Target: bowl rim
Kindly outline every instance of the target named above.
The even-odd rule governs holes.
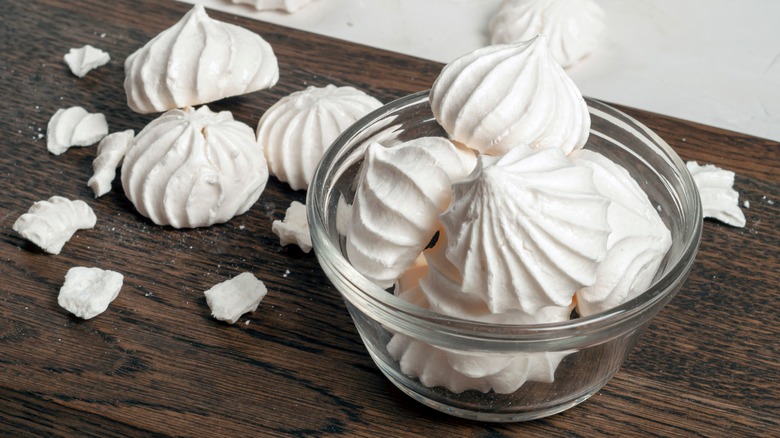
[[[344,291],[336,285],[327,269],[323,269],[331,282],[345,300],[365,313],[372,313],[387,329],[402,332],[411,330],[420,339],[440,343],[442,337],[451,337],[458,346],[464,341],[484,342],[514,344],[534,344],[540,342],[561,341],[561,349],[571,344],[567,339],[601,332],[603,336],[613,337],[626,330],[626,323],[635,328],[650,319],[673,297],[690,270],[698,250],[703,226],[702,206],[696,185],[684,162],[670,146],[652,130],[614,106],[592,98],[584,97],[590,112],[595,107],[606,109],[632,124],[656,144],[674,166],[686,191],[683,195],[691,214],[687,215],[684,228],[691,230],[681,248],[680,256],[650,288],[622,304],[601,312],[561,322],[534,324],[487,323],[439,314],[406,301],[372,283],[350,264],[325,232],[324,203],[329,187],[326,181],[330,166],[342,155],[344,146],[378,121],[405,108],[427,102],[429,90],[424,90],[394,100],[364,116],[349,127],[326,149],[309,186],[306,202],[310,232],[315,253],[322,267],[328,264],[345,279],[355,286],[353,291]]]

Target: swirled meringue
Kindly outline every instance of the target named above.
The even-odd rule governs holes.
[[[283,98],[270,107],[262,116],[257,126],[257,138],[265,153],[271,175],[276,176],[280,181],[287,182],[294,190],[307,189],[316,168],[325,150],[342,131],[364,115],[382,105],[380,101],[357,89],[348,86],[338,87],[331,84],[320,88],[311,86],[301,91],[295,92]]]
[[[688,161],[686,166],[691,174],[698,189],[701,199],[704,217],[716,219],[726,224],[736,227],[744,227],[746,223],[745,216],[739,206],[739,193],[733,187],[735,174],[731,171],[725,170],[711,164],[701,165],[694,161]]]
[[[553,58],[565,68],[570,67],[596,49],[605,32],[605,12],[594,0],[504,0],[496,14],[490,19],[489,26],[492,44],[503,44],[529,40],[540,34],[545,34]]]
[[[268,173],[266,161],[250,127],[233,119],[231,113],[226,111],[214,113],[206,105],[196,110],[189,108],[168,111],[147,125],[135,138],[124,159],[122,167],[122,185],[127,196],[139,212],[159,225],[170,225],[176,228],[196,228],[224,222],[247,211],[256,201],[266,186]]]
[[[60,109],[52,116],[47,125],[47,150],[56,156],[65,152],[72,146],[89,146],[99,141],[108,134],[108,125],[104,115],[100,113],[90,113],[82,107],[76,106]]]
[[[78,229],[89,229],[94,227],[96,223],[96,215],[86,202],[78,200],[73,201],[60,196],[53,196],[47,200],[35,202],[28,212],[20,216],[13,225],[13,230],[26,239],[32,242],[50,254],[59,254],[64,245]]]
[[[241,27],[211,19],[202,5],[195,5],[178,23],[162,32],[126,59],[124,85],[128,106],[134,111],[141,113],[151,113],[207,103],[227,97],[258,91],[275,85],[279,76],[277,60],[271,46],[259,35]]]
[[[458,149],[449,141],[440,137],[422,137],[388,148],[374,141],[368,145],[366,156],[352,208],[349,228],[346,237],[346,249],[348,258],[355,268],[369,279],[384,288],[390,287],[399,276],[418,256],[434,235],[438,225],[438,215],[449,206],[452,183],[465,177],[470,171],[468,160],[474,160],[473,154]]]
[[[519,309],[528,314],[533,314],[547,306],[568,306],[576,290],[595,283],[598,263],[604,258],[610,229],[607,220],[607,211],[610,201],[599,193],[593,182],[592,172],[589,168],[575,166],[556,148],[537,151],[517,146],[501,158],[482,157],[476,171],[468,178],[454,185],[451,206],[440,216],[449,240],[446,256],[462,275],[462,291],[480,296],[493,314]]]
[[[596,282],[577,291],[577,308],[580,315],[586,316],[612,308],[644,292],[651,284],[671,244],[671,234],[644,192],[626,169],[596,152],[583,149],[572,154],[572,161],[579,166],[593,170],[593,180],[598,192],[611,200],[607,214],[607,218],[611,232],[607,241],[607,251],[605,259],[598,265]]]
[[[126,153],[134,137],[134,130],[127,130],[125,131],[112,133],[103,138],[99,144],[97,150],[97,156],[93,161],[93,176],[89,179],[87,184],[93,191],[96,198],[106,194],[111,188],[111,184],[116,175],[116,169]]]
[[[558,148],[568,154],[573,150],[582,148],[589,136],[590,118],[586,103],[577,87],[550,55],[545,36],[541,35],[527,42],[484,47],[462,57],[445,66],[433,85],[429,98],[434,116],[453,140],[460,142],[484,154],[501,155],[519,144],[533,149]]]

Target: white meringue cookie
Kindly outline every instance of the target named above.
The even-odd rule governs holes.
[[[104,115],[100,113],[89,113],[83,107],[75,106],[60,109],[52,116],[47,126],[47,148],[53,155],[60,155],[73,146],[89,146],[99,141],[108,134],[108,125]]]
[[[594,184],[592,170],[572,164],[559,148],[536,151],[518,146],[499,159],[481,156],[481,163],[470,177],[454,185],[451,206],[440,216],[449,240],[446,256],[462,275],[462,291],[480,296],[486,303],[491,313],[503,313],[518,309],[532,315],[546,306],[568,306],[576,290],[595,283],[598,263],[604,258],[610,229],[607,220],[609,200],[600,194]]]
[[[270,174],[287,183],[295,190],[307,189],[316,168],[324,152],[336,138],[349,126],[366,114],[382,105],[380,101],[355,88],[347,86],[339,87],[331,84],[321,88],[311,86],[301,91],[295,92],[279,100],[265,112],[258,123],[257,132],[258,143],[262,146],[268,162]]]
[[[256,201],[266,186],[268,173],[266,161],[250,127],[233,119],[231,112],[214,113],[204,106],[197,109],[171,110],[151,122],[136,136],[124,159],[122,167],[122,185],[127,196],[139,212],[159,225],[170,225],[176,228],[196,228],[224,222],[247,211]]]
[[[735,173],[710,164],[700,165],[694,161],[688,161],[686,165],[698,188],[702,204],[704,218],[714,218],[728,225],[736,227],[744,227],[746,223],[745,216],[739,206],[739,193],[733,189]]]
[[[447,208],[450,201],[452,183],[465,177],[471,169],[464,165],[464,156],[471,153],[457,149],[449,140],[439,137],[422,137],[389,148],[373,141],[368,145],[358,187],[352,207],[349,230],[346,236],[346,250],[348,258],[354,267],[366,277],[383,288],[391,287],[395,280],[412,264],[434,235],[438,226],[438,215]]]
[[[232,0],[232,3],[237,4],[248,4],[254,6],[255,9],[259,11],[270,10],[279,10],[292,13],[297,11],[311,2],[311,0]]]
[[[93,191],[96,198],[106,194],[111,188],[111,184],[116,175],[116,169],[126,153],[134,137],[134,130],[127,130],[120,132],[112,133],[103,138],[99,144],[97,150],[97,156],[93,161],[93,176],[89,179],[87,184]]]
[[[540,34],[545,34],[554,59],[565,68],[572,66],[597,48],[605,32],[605,12],[594,0],[504,0],[496,14],[490,19],[489,26],[492,44],[503,44],[529,40]]]
[[[64,245],[78,229],[89,229],[94,227],[96,223],[96,215],[86,202],[78,200],[72,201],[66,198],[58,196],[53,196],[47,200],[35,202],[28,212],[20,216],[13,225],[12,229],[50,254],[59,254]]]
[[[207,103],[227,97],[258,91],[275,85],[279,76],[277,59],[270,45],[259,35],[241,27],[211,19],[202,5],[195,5],[178,23],[158,35],[126,59],[124,85],[128,106],[134,111],[141,113],[151,113]]]
[[[533,149],[558,148],[567,153],[584,146],[589,134],[590,118],[586,103],[577,87],[550,54],[544,36],[540,35],[527,42],[483,47],[446,65],[432,87],[429,98],[434,116],[453,140],[460,142],[485,154],[501,155],[519,144]]]
[[[607,254],[603,261],[598,265],[596,282],[583,288],[577,292],[577,308],[580,315],[586,316],[612,308],[644,292],[651,284],[664,257],[671,245],[671,235],[647,196],[627,170],[597,152],[586,150],[581,150],[573,153],[570,158],[579,166],[587,167],[593,171],[593,179],[599,193],[611,200],[607,217],[611,231],[607,243]]]

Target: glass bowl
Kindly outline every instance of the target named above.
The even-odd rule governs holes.
[[[514,325],[481,323],[440,315],[401,299],[375,285],[359,273],[347,260],[344,235],[339,231],[339,205],[352,203],[366,146],[369,140],[376,140],[387,146],[422,136],[447,136],[432,114],[428,101],[428,91],[401,98],[371,113],[346,130],[325,153],[309,187],[307,198],[308,219],[315,252],[324,271],[343,298],[369,354],[382,372],[402,391],[426,405],[452,415],[482,421],[506,422],[531,420],[555,414],[583,402],[605,385],[618,370],[649,321],[673,298],[687,277],[698,248],[702,226],[702,212],[697,189],[683,162],[665,142],[643,125],[616,109],[595,100],[586,99],[592,119],[590,137],[585,148],[597,151],[625,167],[645,191],[671,232],[672,244],[651,287],[637,297],[605,312],[558,323],[531,325]],[[404,373],[402,367],[387,346],[393,337],[416,343],[426,352],[418,360],[436,362],[439,353],[459,353],[485,358],[547,357],[550,366],[548,378],[537,378],[508,393],[473,389],[455,391],[436,385],[436,368],[423,382]]]

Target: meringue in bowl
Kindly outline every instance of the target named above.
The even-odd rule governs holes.
[[[477,320],[458,318],[429,310],[425,297],[396,296],[391,289],[382,289],[363,275],[348,261],[343,210],[353,203],[366,151],[371,143],[379,142],[388,147],[420,137],[447,136],[432,114],[427,91],[401,98],[367,115],[345,131],[325,153],[307,193],[308,218],[314,249],[323,270],[342,296],[368,352],[383,373],[406,394],[428,406],[452,415],[483,421],[505,422],[524,421],[552,415],[581,403],[605,385],[617,371],[651,319],[673,298],[687,277],[698,248],[703,220],[698,192],[681,158],[657,135],[627,115],[598,101],[586,99],[591,119],[590,135],[584,149],[598,152],[625,168],[642,188],[671,234],[671,245],[648,290],[615,307],[585,316],[576,315],[564,322],[523,324],[496,319]]]

